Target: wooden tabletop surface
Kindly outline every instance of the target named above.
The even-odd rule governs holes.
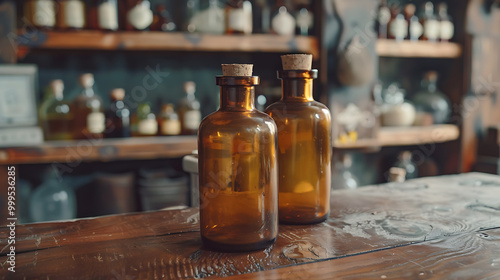
[[[227,277],[236,279],[500,279],[500,176],[471,173],[460,175],[417,179],[405,183],[364,187],[356,190],[336,191],[332,192],[332,214],[326,222],[316,225],[299,226],[281,225],[278,239],[271,248],[261,251],[242,253],[221,253],[201,249],[197,209],[175,210],[122,215],[55,223],[46,223],[16,226],[16,273],[10,272],[6,263],[8,227],[0,228],[0,251],[1,277],[7,279],[177,279]]]

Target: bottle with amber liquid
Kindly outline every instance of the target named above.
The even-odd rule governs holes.
[[[195,95],[196,89],[196,85],[193,81],[189,81],[184,83],[184,89],[186,96],[179,101],[178,108],[178,112],[181,122],[181,134],[186,135],[192,135],[197,133],[200,123],[201,119],[200,104]]]
[[[275,146],[276,126],[273,120],[267,115],[257,110],[254,105],[255,86],[259,84],[259,77],[251,75],[253,65],[243,64],[223,65],[223,76],[216,77],[216,83],[221,87],[220,92],[221,104],[219,110],[205,118],[201,123],[198,138],[200,206],[200,228],[203,245],[214,250],[227,251],[243,251],[263,249],[273,244],[276,238],[278,229],[277,186],[277,166]]]
[[[153,136],[157,135],[158,131],[158,123],[155,115],[149,103],[142,103],[138,105],[136,114],[132,118],[132,136],[136,137],[149,136]]]
[[[44,133],[45,140],[68,140],[72,139],[71,126],[73,115],[69,103],[65,101],[63,95],[64,85],[62,80],[53,80],[49,86],[49,92],[47,102],[44,102],[40,109],[40,117],[41,123]]]
[[[252,10],[252,5],[250,1],[246,0],[230,0],[226,2],[225,12],[226,14],[226,34],[251,34],[253,29]]]
[[[278,130],[278,143],[277,152],[279,171],[279,219],[281,223],[296,224],[310,224],[322,222],[327,219],[330,209],[331,163],[331,115],[327,106],[313,100],[313,81],[318,75],[318,70],[311,70],[312,55],[282,55],[283,71],[278,71],[278,76],[281,80],[282,86],[282,99],[268,107],[265,111],[275,120]]]
[[[73,103],[74,112],[73,129],[73,135],[75,139],[102,138],[105,127],[105,114],[103,113],[102,102],[101,98],[95,94],[93,87],[95,82],[93,74],[86,73],[80,76],[79,82],[82,88],[82,93],[76,97]]]
[[[178,116],[174,109],[174,105],[169,103],[162,106],[162,109],[160,117],[158,123],[159,121],[160,133],[162,135],[179,135],[181,132],[181,124]]]
[[[130,111],[128,107],[123,100],[125,96],[125,90],[121,88],[116,88],[118,89],[113,89],[110,93],[111,100],[111,104],[105,114],[106,116],[106,123],[105,138],[122,138],[131,136],[130,127]]]

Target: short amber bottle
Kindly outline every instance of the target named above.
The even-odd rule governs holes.
[[[217,76],[216,81],[221,88],[220,92],[221,104],[220,109],[203,120],[200,126],[198,137],[200,205],[200,224],[202,241],[205,247],[220,251],[245,251],[263,249],[274,243],[278,231],[277,162],[275,156],[276,125],[269,116],[255,109],[254,102],[254,86],[259,83],[259,77],[251,76],[251,72],[245,76]]]
[[[297,224],[310,224],[322,222],[328,217],[330,209],[331,163],[331,117],[329,109],[324,105],[313,100],[313,79],[317,77],[317,70],[289,70],[278,72],[278,76],[282,81],[282,99],[268,107],[265,111],[275,120],[278,130],[278,148],[277,152],[279,171],[279,219],[280,223]]]

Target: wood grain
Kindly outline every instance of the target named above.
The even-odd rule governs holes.
[[[376,51],[379,56],[388,57],[409,57],[432,58],[459,58],[462,54],[462,50],[461,45],[451,42],[440,42],[436,43],[425,41],[420,41],[414,42],[406,40],[405,41],[397,42],[395,40],[379,39],[376,44]]]
[[[333,144],[334,148],[339,149],[362,149],[392,146],[405,146],[426,144],[433,143],[441,143],[458,139],[460,134],[458,126],[447,124],[442,125],[423,126],[401,127],[381,127],[379,130],[377,139],[360,139],[353,143],[339,143],[337,142]]]
[[[49,141],[38,146],[0,149],[0,164],[18,164],[51,163],[56,162],[62,164],[74,164],[81,161],[109,161],[118,160],[141,159],[175,158],[190,154],[197,148],[197,140],[196,136],[169,136],[165,137],[151,137],[135,138],[113,139],[89,139],[66,141]]]
[[[232,35],[218,35],[194,33],[188,33],[174,32],[170,33],[160,32],[114,32],[110,33],[95,31],[81,31],[77,32],[47,32],[45,41],[35,47],[45,49],[51,49],[80,50],[84,49],[101,50],[145,50],[150,51],[154,50],[167,51],[187,51],[210,52],[256,52],[287,53],[292,52],[311,53],[315,59],[318,59],[319,52],[316,38],[304,36],[281,36],[270,34]]]
[[[337,271],[323,270],[326,276],[343,275],[356,279],[384,275],[400,279],[400,273],[410,273],[406,266],[411,265],[427,267],[436,276],[446,275],[458,267],[449,264],[454,258],[445,259],[454,249],[462,250],[463,245],[477,247],[470,237],[490,229],[500,228],[500,177],[476,173],[462,175],[424,178],[400,184],[389,184],[361,188],[357,190],[334,191],[332,198],[332,213],[327,222],[316,225],[300,226],[280,225],[280,234],[275,244],[270,249],[247,253],[220,253],[204,250],[200,241],[196,209],[165,211],[90,219],[61,223],[47,223],[18,226],[17,236],[19,249],[16,262],[17,269],[16,278],[85,279],[145,279],[161,278],[176,279],[231,276],[275,269],[302,264],[308,265],[296,267],[313,274],[318,261],[342,261]],[[387,263],[382,261],[385,253],[394,251],[406,253],[407,260],[401,264],[396,263],[399,257],[387,258]],[[487,263],[489,251],[472,251],[470,258],[476,258],[478,262]],[[5,244],[6,228],[0,228],[0,244]],[[500,241],[494,238],[490,242],[495,243],[496,249]],[[375,274],[379,267],[385,274]],[[431,256],[430,261],[418,256]],[[311,279],[306,272],[299,273],[305,273],[303,278]],[[477,275],[491,275],[486,271]],[[261,279],[268,279],[266,273]]]

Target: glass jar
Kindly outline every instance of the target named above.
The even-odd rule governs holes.
[[[163,105],[161,113],[159,120],[160,132],[161,135],[179,135],[181,132],[181,124],[177,113],[175,112],[173,104],[168,103],[170,104],[167,104]]]
[[[275,120],[278,130],[278,148],[277,152],[279,165],[279,219],[281,223],[302,224],[318,223],[327,219],[330,211],[331,165],[331,117],[329,109],[324,105],[313,100],[313,79],[317,78],[318,70],[285,70],[278,72],[278,76],[281,80],[282,86],[282,99],[268,107],[265,111]]]
[[[61,29],[81,29],[85,28],[86,24],[86,6],[83,0],[63,0],[60,1],[58,16],[58,27]]]
[[[134,0],[132,1],[127,1],[128,4],[126,16],[126,23],[127,21],[126,28],[128,30],[136,30],[140,31],[148,29],[153,22],[154,18],[153,12],[151,9],[151,2],[148,0]]]
[[[432,115],[434,124],[442,124],[447,122],[450,116],[451,112],[451,107],[450,102],[446,95],[437,89],[438,73],[434,71],[430,71],[425,74],[423,79],[421,83],[421,90],[414,96],[412,100],[415,105],[417,112],[428,113]]]
[[[225,14],[226,16],[226,34],[251,34],[253,26],[252,17],[252,5],[250,1],[246,0],[230,0],[226,2]]]
[[[132,120],[133,125],[132,126],[132,136],[155,136],[158,132],[158,122],[155,115],[152,110],[150,104],[146,103],[142,103],[138,105],[137,111]]]
[[[51,29],[56,26],[56,4],[54,0],[30,0],[25,2],[24,9],[24,14],[26,18],[30,24],[37,28],[42,28]]]
[[[381,121],[383,126],[410,126],[414,124],[416,116],[415,106],[411,103],[405,100],[405,91],[399,87],[398,83],[392,83],[386,90],[383,97],[384,99],[384,104],[380,107],[381,115]]]
[[[269,116],[255,109],[254,102],[255,87],[259,82],[259,76],[218,76],[215,81],[221,88],[220,92],[221,104],[219,110],[205,118],[201,123],[198,138],[200,205],[200,225],[203,244],[211,249],[226,251],[242,251],[263,249],[273,244],[277,236],[278,229],[277,188],[277,166],[275,150],[276,124]]]

